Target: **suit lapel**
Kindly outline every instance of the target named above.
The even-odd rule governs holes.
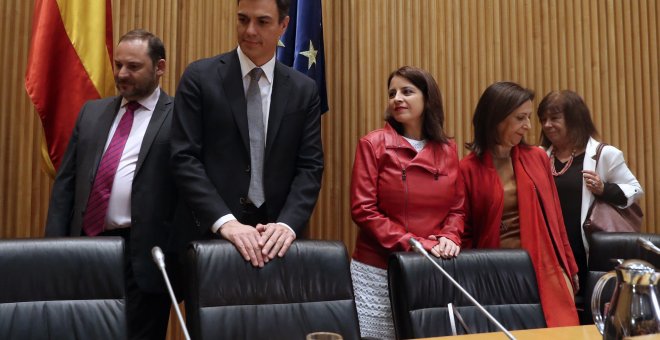
[[[92,156],[94,157],[93,168],[90,177],[90,182],[93,182],[104,151],[105,145],[109,137],[109,132],[120,106],[121,98],[119,95],[108,105],[99,117],[93,131],[101,136],[105,136],[105,138],[95,138],[97,144],[92,148],[93,152]]]
[[[142,141],[134,175],[134,179],[138,174],[140,169],[158,132],[166,119],[169,113],[167,109],[172,103],[171,98],[161,89],[160,95],[153,113]]]
[[[247,104],[244,91],[241,69],[237,51],[235,50],[230,53],[223,55],[220,60],[218,71],[224,91],[238,129],[245,148],[249,154],[249,135],[247,115]]]
[[[596,170],[596,162],[595,158],[597,150],[597,148],[600,143],[595,140],[590,138],[585,149],[585,155],[583,163],[583,170]]]
[[[273,85],[271,97],[271,103],[268,120],[267,135],[265,154],[265,159],[267,160],[282,120],[285,111],[287,100],[290,94],[290,82],[289,75],[284,68],[284,66],[278,62],[275,63]]]

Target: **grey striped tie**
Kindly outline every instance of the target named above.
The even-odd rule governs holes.
[[[251,81],[246,95],[247,103],[247,113],[249,129],[250,150],[251,160],[251,178],[248,193],[248,197],[256,207],[260,207],[265,201],[263,185],[263,169],[265,144],[264,139],[264,117],[263,113],[261,93],[258,82],[263,72],[261,68],[256,67],[250,71]]]

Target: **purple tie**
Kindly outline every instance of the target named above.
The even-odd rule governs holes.
[[[142,106],[136,102],[130,102],[125,105],[126,111],[118,125],[109,145],[104,153],[99,165],[88,201],[83,221],[83,229],[86,235],[91,236],[95,236],[103,231],[108,207],[109,199],[115,176],[124,148],[132,127],[134,116],[134,111]]]

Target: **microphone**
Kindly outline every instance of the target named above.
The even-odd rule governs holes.
[[[517,339],[503,326],[499,322],[478,302],[450,275],[433,259],[423,247],[420,242],[415,239],[411,237],[409,240],[409,243],[416,252],[424,256],[457,288],[491,321],[511,340]]]
[[[173,290],[170,283],[165,267],[164,255],[160,247],[154,246],[151,251],[153,259],[156,264],[160,270],[162,274],[173,305],[175,309],[180,325],[183,329],[184,335],[187,340],[191,339],[188,332],[186,325],[184,321],[180,310]]]
[[[658,255],[660,255],[660,249],[656,246],[650,241],[641,237],[640,236],[637,240],[638,244],[647,250],[652,252]]]
[[[160,270],[164,270],[165,268],[164,255],[162,251],[159,246],[154,246],[151,251],[154,262],[155,262]]]

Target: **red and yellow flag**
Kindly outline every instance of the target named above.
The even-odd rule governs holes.
[[[32,26],[32,37],[25,81],[25,87],[42,121],[45,137],[44,159],[51,174],[59,167],[80,109],[87,100],[99,98],[114,94],[114,85],[112,67],[112,21],[111,0],[36,0]]]

